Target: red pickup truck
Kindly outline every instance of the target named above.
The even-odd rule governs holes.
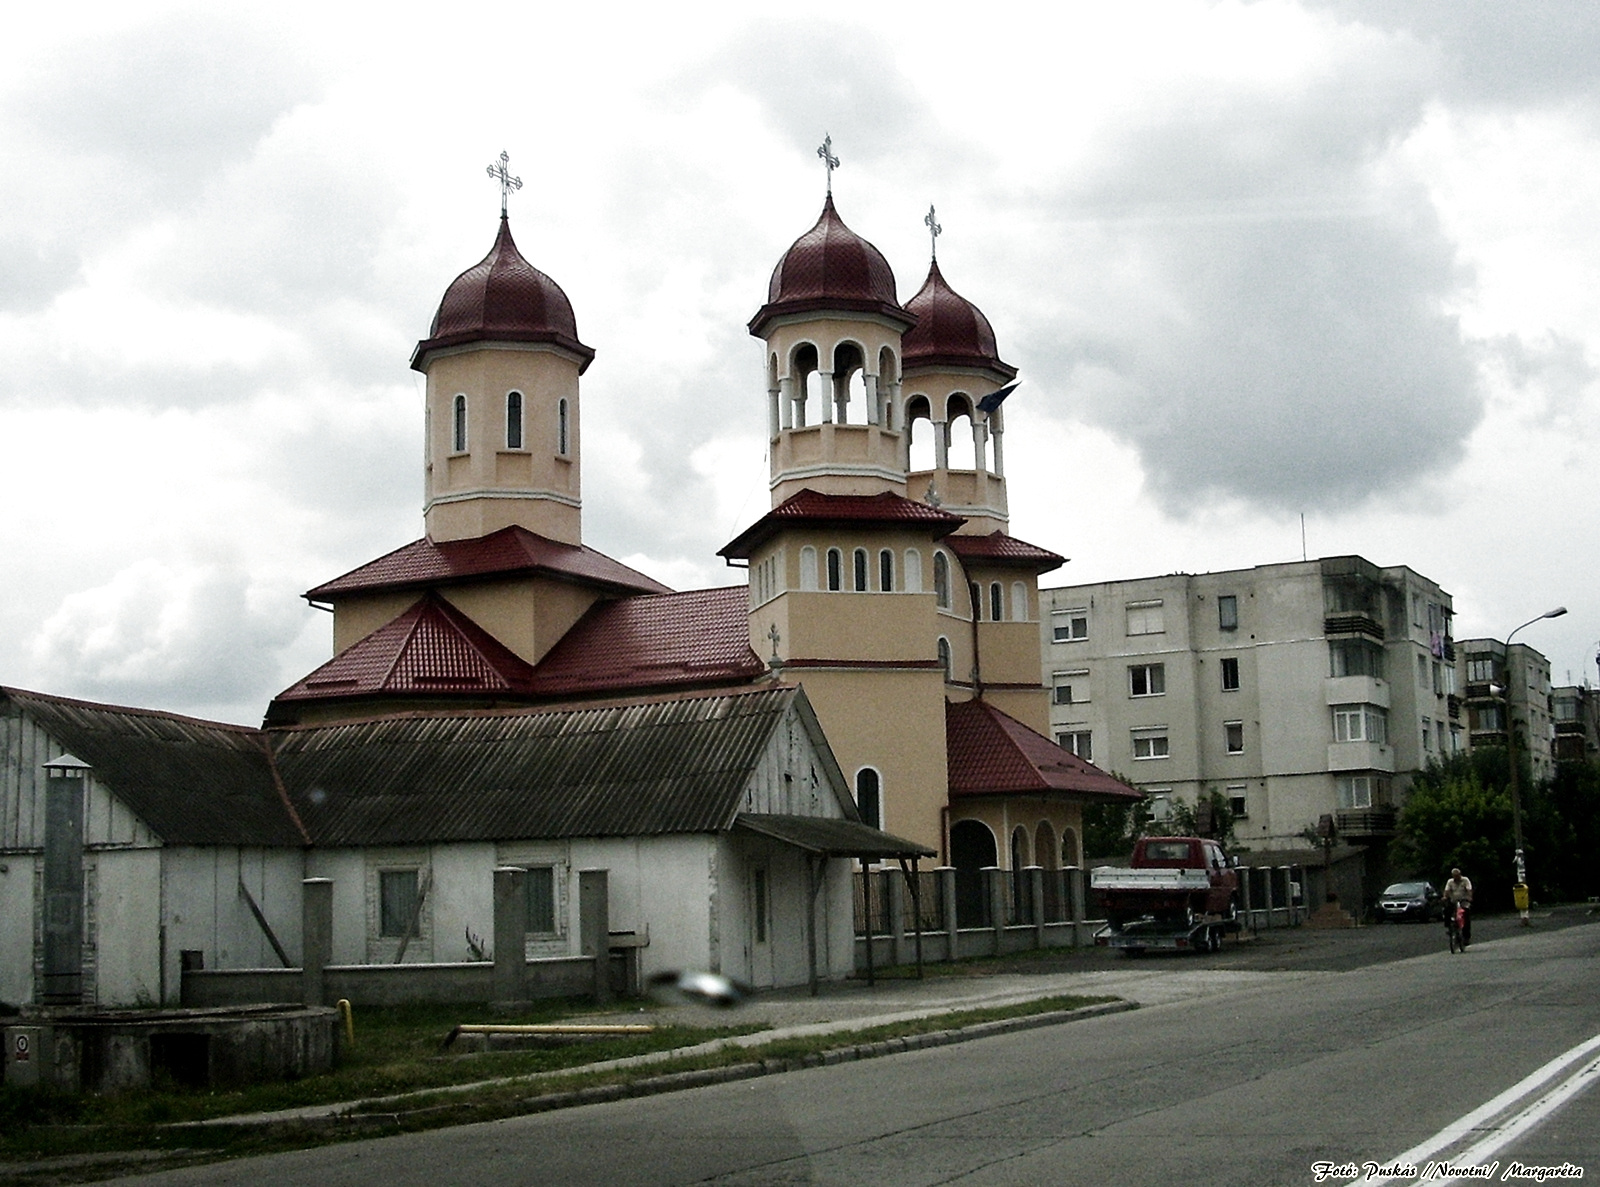
[[[1147,948],[1170,948],[1209,951],[1220,947],[1224,934],[1238,931],[1238,877],[1233,864],[1217,841],[1195,837],[1143,837],[1136,842],[1130,867],[1103,867],[1092,870],[1090,880],[1096,903],[1108,924],[1095,936],[1098,945],[1124,949],[1134,956]]]

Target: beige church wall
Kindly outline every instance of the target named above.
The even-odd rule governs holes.
[[[18,1005],[34,1000],[33,972],[34,962],[34,894],[35,872],[42,860],[27,853],[0,852],[0,1002]]]
[[[982,677],[985,683],[1027,684],[1043,687],[1038,623],[981,622],[978,629]]]
[[[438,541],[468,539],[490,534],[509,526],[521,526],[549,539],[575,544],[581,543],[581,509],[547,498],[495,496],[432,505],[425,519],[428,537]]]
[[[932,595],[880,595],[865,593],[793,591],[785,595],[788,629],[779,649],[784,656],[872,661],[927,661],[936,658],[932,617]]]
[[[419,599],[420,595],[416,590],[340,597],[333,605],[333,654],[337,655],[400,615]]]
[[[572,583],[528,577],[455,586],[441,591],[450,602],[509,649],[529,663],[537,663],[599,597],[595,590]]]
[[[857,771],[868,765],[880,772],[884,830],[940,849],[942,840],[939,823],[947,792],[943,682],[938,671],[814,669],[786,671],[784,677],[804,687],[852,792]]]
[[[1049,719],[1048,694],[1043,691],[986,687],[983,696],[984,700],[1024,725],[1045,737],[1054,740]]]
[[[161,1003],[161,968],[160,919],[162,866],[160,849],[104,850],[95,853],[94,912],[96,1003],[103,1006],[153,1006]]]

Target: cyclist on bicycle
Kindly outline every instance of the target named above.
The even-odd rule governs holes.
[[[1464,876],[1460,868],[1452,868],[1450,879],[1443,885],[1443,897],[1448,914],[1447,925],[1451,922],[1458,906],[1462,908],[1461,942],[1464,949],[1471,941],[1471,910],[1473,899],[1473,887],[1470,879]]]

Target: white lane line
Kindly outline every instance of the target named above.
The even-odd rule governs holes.
[[[1600,1058],[1596,1058],[1513,1118],[1492,1128],[1487,1136],[1466,1150],[1453,1161],[1460,1166],[1479,1166],[1509,1143],[1558,1110],[1572,1098],[1600,1082]],[[1440,1182],[1456,1182],[1460,1180],[1452,1178]]]
[[[1437,1153],[1458,1141],[1469,1133],[1507,1110],[1574,1063],[1600,1048],[1600,1035],[1596,1035],[1553,1059],[1513,1086],[1444,1128],[1437,1134],[1381,1165],[1421,1165]],[[1587,1085],[1588,1067],[1567,1083]],[[1384,1177],[1362,1181],[1369,1186],[1399,1181],[1394,1178]],[[1464,1157],[1459,1163],[1467,1164]]]

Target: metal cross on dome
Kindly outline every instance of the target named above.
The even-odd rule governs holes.
[[[503,150],[497,161],[486,168],[487,175],[497,179],[501,188],[502,210],[502,218],[507,218],[507,202],[509,193],[520,189],[523,183],[521,179],[511,175],[508,168],[509,154]]]
[[[929,228],[931,241],[931,256],[936,260],[936,244],[937,238],[942,232],[942,227],[936,220],[934,204],[930,204],[929,210],[924,220],[925,225]]]
[[[831,151],[831,134],[825,133],[825,138],[823,143],[817,150],[818,157],[824,160],[827,172],[827,193],[831,198],[831,178],[833,170],[840,165],[840,161]]]

